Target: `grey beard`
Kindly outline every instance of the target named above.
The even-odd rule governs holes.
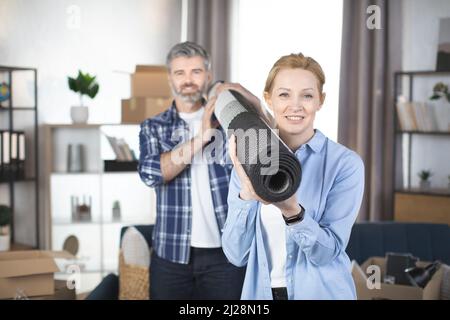
[[[191,103],[193,104],[201,100],[206,91],[206,85],[202,88],[200,88],[200,90],[192,94],[185,95],[180,92],[177,92],[175,89],[171,88],[172,94],[174,97],[179,98],[183,101],[187,103]]]

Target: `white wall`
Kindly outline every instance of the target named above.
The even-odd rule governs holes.
[[[38,68],[39,76],[39,95],[40,121],[53,123],[70,122],[69,110],[71,105],[79,105],[78,96],[68,89],[66,77],[76,75],[78,68],[98,76],[101,91],[93,101],[87,101],[91,114],[89,122],[96,123],[111,123],[120,122],[120,99],[129,97],[129,76],[116,71],[132,71],[137,63],[156,64],[164,64],[167,51],[172,45],[179,41],[180,33],[181,2],[177,0],[133,0],[129,1],[117,0],[0,0],[0,63],[6,65],[30,66]],[[77,24],[77,14],[72,11],[74,6],[80,10],[79,28]]]
[[[436,65],[437,48],[439,31],[439,19],[445,17],[450,17],[450,1],[446,0],[434,0],[430,1],[424,0],[403,0],[403,8],[404,12],[403,21],[404,25],[403,42],[403,66],[405,70],[433,70]]]
[[[343,2],[334,0],[234,0],[233,5],[233,16],[231,37],[233,42],[232,51],[231,80],[241,84],[263,100],[263,91],[265,82],[271,67],[281,56],[300,52],[317,60],[323,68],[326,78],[324,89],[326,96],[324,107],[316,114],[315,128],[319,129],[332,140],[337,140],[339,89]]]
[[[446,0],[403,0],[403,8],[404,12],[403,21],[403,70],[407,71],[414,70],[434,70],[436,66],[436,61],[439,30],[439,18],[446,17],[450,17],[450,1]],[[415,136],[413,141],[412,166],[412,185],[417,186],[419,181],[416,173],[423,169],[430,169],[435,173],[431,180],[434,187],[439,187],[446,188],[448,183],[447,175],[450,175],[450,137],[422,136]],[[421,101],[426,101],[431,94],[433,86],[437,81],[444,81],[450,85],[450,76],[444,77],[430,77],[418,79],[414,88],[414,100]]]
[[[171,46],[180,40],[181,24],[181,1],[176,0],[26,0],[0,0],[0,65],[23,66],[38,68],[38,98],[40,123],[70,123],[70,106],[79,104],[78,96],[69,90],[67,84],[67,76],[76,76],[78,69],[96,75],[100,86],[100,91],[96,98],[85,102],[90,108],[89,123],[120,123],[120,99],[129,97],[129,75],[123,72],[132,72],[136,64],[164,64],[166,55]],[[16,218],[16,241],[28,244],[34,244],[34,216],[24,213]],[[0,200],[5,202],[7,190],[4,185],[0,185]]]

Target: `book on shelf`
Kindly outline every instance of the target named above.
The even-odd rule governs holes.
[[[118,139],[118,143],[119,147],[121,150],[124,157],[125,161],[132,161],[133,159],[131,152],[131,151],[128,144],[127,144],[123,138],[119,138],[121,139]]]
[[[398,104],[397,102],[396,107],[400,128],[403,131],[415,131],[426,132],[439,131],[437,116],[433,105],[423,102],[411,101],[406,101],[403,99],[399,99]]]
[[[106,137],[111,146],[113,151],[114,151],[116,158],[117,161],[135,161],[136,159],[133,150],[131,150],[128,144],[123,138],[118,138],[106,135]]]
[[[423,117],[425,123],[424,127],[424,131],[438,131],[439,129],[437,123],[436,115],[435,111],[434,106],[428,103],[422,102],[423,103],[419,103],[419,105],[422,111]]]
[[[410,122],[412,118],[410,118],[410,117],[407,110],[408,106],[407,107],[407,102],[399,101],[396,105],[397,112],[399,125],[401,130],[406,131],[413,130],[412,122]]]

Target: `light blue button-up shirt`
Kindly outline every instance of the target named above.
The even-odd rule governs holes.
[[[288,295],[288,299],[356,299],[356,292],[351,273],[351,263],[345,251],[353,225],[356,219],[362,201],[364,186],[364,165],[360,157],[354,152],[326,138],[319,130],[315,130],[313,138],[307,143],[301,146],[295,153],[302,166],[302,181],[296,194],[298,202],[305,208],[304,219],[300,222],[286,227],[286,265],[285,272]],[[262,232],[260,203],[256,201],[245,201],[239,198],[240,181],[233,168],[228,197],[228,215],[224,227],[222,239],[223,251],[231,263],[237,266],[247,266],[241,299],[272,299],[268,253],[265,249]]]

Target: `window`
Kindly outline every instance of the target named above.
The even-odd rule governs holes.
[[[325,73],[326,79],[324,90],[327,95],[323,108],[316,116],[315,126],[331,139],[337,141],[339,86],[341,47],[342,18],[343,4],[342,0],[317,0],[313,1],[303,0],[235,0],[232,7],[231,56],[231,81],[240,83],[262,99],[262,93],[267,75],[274,62],[283,55],[300,52],[317,60],[321,65]]]

